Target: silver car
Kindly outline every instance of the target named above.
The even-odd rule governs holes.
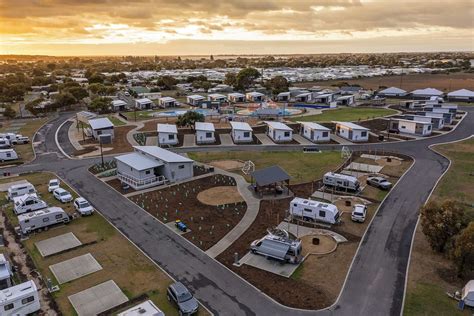
[[[192,315],[198,311],[198,302],[184,285],[179,282],[177,282],[170,285],[167,290],[167,296],[168,300],[176,305],[178,309],[180,315]]]
[[[384,190],[389,190],[392,186],[392,184],[386,179],[382,177],[368,177],[367,180],[367,184],[381,189]]]

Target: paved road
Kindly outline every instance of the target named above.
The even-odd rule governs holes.
[[[164,269],[174,277],[182,281],[192,289],[200,300],[213,312],[222,315],[399,315],[402,308],[402,302],[406,272],[411,240],[414,230],[419,208],[427,198],[430,191],[449,163],[446,159],[428,149],[431,144],[456,140],[471,136],[474,130],[474,109],[467,109],[468,115],[456,130],[449,134],[438,137],[413,142],[373,145],[371,147],[399,152],[413,156],[417,161],[410,170],[393,189],[383,204],[363,240],[356,256],[340,298],[334,306],[322,311],[303,311],[289,309],[274,302],[230,271],[160,223],[134,204],[86,172],[86,167],[99,159],[75,160],[67,160],[57,149],[54,142],[54,133],[61,122],[68,118],[63,114],[39,131],[37,149],[41,152],[32,164],[10,169],[10,172],[44,170],[50,170],[56,172],[97,207],[101,213]],[[302,146],[295,145],[281,146],[240,146],[229,146],[199,147],[192,150],[208,151],[215,150],[301,150]],[[321,149],[337,149],[341,146],[319,145]],[[351,146],[356,149],[366,149],[364,145]]]

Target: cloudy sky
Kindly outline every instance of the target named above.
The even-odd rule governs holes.
[[[99,55],[168,55],[233,54],[268,54],[362,52],[422,51],[437,51],[474,50],[474,0],[311,0],[74,0],[0,0],[0,54]]]

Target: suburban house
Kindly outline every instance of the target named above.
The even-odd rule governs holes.
[[[404,90],[396,87],[391,87],[382,90],[377,93],[377,95],[385,97],[403,97],[407,95],[407,91]]]
[[[474,101],[474,91],[473,91],[466,89],[462,89],[454,91],[448,93],[447,96],[448,100],[470,102]]]
[[[199,144],[206,144],[213,143],[216,141],[215,136],[215,128],[213,123],[201,122],[196,122],[195,125],[196,139],[196,143]]]
[[[200,106],[201,104],[205,99],[205,97],[200,95],[190,95],[186,97],[187,101],[188,104],[194,106]]]
[[[336,134],[339,136],[351,141],[356,142],[363,142],[368,141],[369,137],[369,129],[362,126],[360,126],[351,122],[335,122],[336,124]]]
[[[291,142],[293,134],[292,136],[293,131],[290,127],[285,124],[280,122],[270,121],[266,121],[265,124],[267,124],[268,129],[267,130],[267,135],[275,142]]]
[[[403,133],[421,136],[427,136],[431,134],[432,130],[432,125],[431,121],[423,120],[413,120],[405,119],[391,118],[389,125],[390,130],[397,130],[401,133]]]
[[[117,176],[120,181],[136,190],[143,189],[167,183],[172,183],[188,179],[193,177],[193,165],[194,161],[188,158],[156,146],[134,146],[134,152],[115,157],[117,168]]]
[[[171,97],[163,97],[159,99],[159,106],[163,108],[172,107],[176,107],[177,105],[177,100]]]
[[[312,122],[300,122],[301,126],[302,126],[301,131],[301,133],[304,137],[313,142],[329,142],[330,140],[330,129],[326,127],[316,123]]]
[[[354,104],[355,104],[355,95],[345,95],[337,98],[336,101],[338,105],[350,106]]]
[[[246,143],[251,142],[253,141],[253,137],[252,133],[253,131],[251,127],[248,123],[231,121],[230,123],[232,128],[231,133],[234,143]]]
[[[178,144],[178,135],[177,126],[174,124],[163,124],[159,123],[157,124],[158,140],[158,146],[174,145]]]
[[[246,100],[250,102],[262,102],[264,99],[265,95],[262,93],[254,91],[255,92],[250,92],[246,93]]]
[[[285,102],[289,102],[291,97],[291,93],[289,92],[282,92],[278,94],[276,98],[276,101]]]
[[[116,112],[119,111],[124,111],[128,105],[125,101],[119,99],[117,100],[112,100],[111,104],[112,110]]]
[[[416,99],[420,99],[420,98],[424,99],[428,99],[432,97],[442,97],[444,93],[441,91],[437,89],[431,88],[426,88],[424,89],[418,89],[411,92],[411,96]]]
[[[135,99],[135,107],[142,110],[146,109],[150,109],[153,107],[154,103],[150,99],[146,98]]]
[[[111,135],[112,140],[114,137],[114,127],[113,123],[107,118],[105,117],[103,118],[98,118],[89,120],[88,122],[91,128],[92,136],[94,139],[98,139],[99,135],[103,135],[107,134]]]
[[[315,103],[318,103],[329,104],[334,101],[336,95],[333,93],[318,93],[312,96]]]
[[[240,93],[231,93],[226,96],[228,96],[228,100],[231,102],[237,103],[241,103],[246,101],[246,96],[244,94]]]
[[[221,103],[226,102],[227,98],[225,95],[219,94],[209,94],[208,96],[208,100],[212,102],[219,102]]]
[[[312,101],[313,97],[312,99],[313,94],[310,92],[304,92],[306,93],[302,93],[295,96],[295,101],[298,102],[308,102]]]

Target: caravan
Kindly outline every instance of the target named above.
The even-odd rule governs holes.
[[[289,213],[293,216],[302,218],[308,221],[319,221],[331,224],[336,224],[340,222],[340,213],[338,209],[335,205],[296,197],[290,202],[290,206]]]
[[[360,187],[360,185],[359,181],[355,177],[347,175],[334,173],[333,172],[329,172],[324,175],[323,180],[323,184],[327,186],[335,187],[337,189],[341,189],[355,191],[359,191]]]
[[[35,211],[48,207],[47,203],[39,198],[38,197],[35,192],[32,194],[27,194],[13,198],[14,207],[14,211],[17,215],[29,212]]]
[[[274,232],[269,231],[267,235],[260,239],[256,240],[251,243],[250,250],[253,253],[262,255],[268,258],[271,258],[285,262],[293,263],[297,263],[301,261],[302,245],[300,240],[296,239],[291,239],[286,231],[282,230],[278,230]]]
[[[0,149],[6,149],[11,148],[11,146],[10,141],[6,138],[1,138],[0,136]]]
[[[27,315],[32,314],[40,310],[40,305],[37,287],[34,282],[31,280],[0,291],[0,315],[10,316],[17,315]]]
[[[62,208],[58,207],[51,207],[46,209],[24,214],[18,216],[18,219],[21,231],[23,234],[27,234],[36,230],[40,229],[59,223],[68,223],[70,219],[66,212]]]
[[[18,156],[14,149],[0,149],[0,162],[14,160],[18,159]]]
[[[27,182],[19,184],[13,185],[8,188],[7,198],[9,201],[13,201],[13,198],[25,195],[26,194],[32,194],[36,193],[36,190],[32,184],[28,182]]]

